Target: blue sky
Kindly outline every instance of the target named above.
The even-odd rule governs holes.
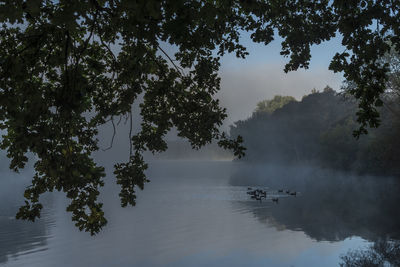
[[[289,95],[295,97],[298,101],[305,95],[309,94],[312,89],[322,90],[327,85],[338,91],[343,81],[343,75],[340,73],[334,73],[328,69],[331,60],[336,52],[343,52],[344,48],[341,44],[341,40],[340,36],[318,45],[311,46],[311,58],[309,69],[290,72],[286,74],[283,70],[285,65],[289,59],[280,55],[282,39],[276,33],[275,40],[268,45],[254,43],[250,38],[250,34],[242,31],[241,36],[241,43],[247,47],[249,54],[245,59],[236,58],[235,54],[226,54],[221,60],[220,77],[221,75],[221,91],[215,96],[220,100],[220,104],[227,109],[228,116],[223,123],[222,129],[227,131],[232,124],[236,121],[245,119],[252,115],[257,103],[265,99],[271,99],[276,95]],[[164,48],[171,57],[176,52],[177,48],[165,43]]]
[[[332,58],[336,52],[342,52],[344,48],[341,45],[341,38],[336,37],[329,41],[312,47],[312,56],[309,69],[304,71],[303,69],[285,74],[283,70],[284,66],[288,59],[280,55],[282,39],[278,37],[267,46],[260,44],[253,43],[250,39],[248,34],[244,32],[242,39],[242,43],[247,47],[250,54],[246,59],[237,59],[234,54],[229,54],[223,57],[220,72],[222,80],[222,86],[221,91],[217,96],[221,101],[221,105],[227,108],[228,117],[223,125],[226,127],[235,121],[249,117],[254,109],[258,101],[271,98],[275,95],[279,94],[284,95],[291,95],[300,100],[302,96],[310,93],[313,88],[320,90],[327,85],[331,86],[334,90],[339,90],[343,79],[342,74],[333,72],[328,70],[329,64]]]

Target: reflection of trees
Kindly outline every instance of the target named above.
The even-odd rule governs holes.
[[[364,250],[359,249],[357,250],[351,250],[344,255],[341,256],[342,263],[339,265],[347,267],[361,267],[384,266],[400,266],[400,240],[382,240],[382,239],[375,242],[371,246]]]
[[[28,253],[33,250],[47,247],[48,227],[51,222],[52,223],[50,218],[45,211],[42,218],[33,223],[14,219],[19,206],[16,200],[8,193],[1,195],[0,202],[0,264],[4,264],[11,257],[15,257],[22,253]],[[45,198],[44,202],[51,202],[51,198]]]
[[[400,239],[400,215],[398,211],[398,203],[400,203],[400,182],[389,178],[363,177],[354,177],[320,171],[305,170],[297,169],[280,171],[275,169],[273,173],[271,169],[262,171],[254,167],[248,168],[243,167],[239,174],[235,174],[235,183],[239,184],[239,175],[247,185],[262,184],[269,186],[271,190],[280,188],[301,191],[301,196],[282,198],[277,205],[269,205],[265,208],[260,208],[259,203],[247,202],[242,203],[252,211],[259,220],[280,229],[300,230],[315,240],[339,241],[352,236],[359,236],[368,240],[375,240],[382,237]],[[252,177],[257,182],[252,182],[251,179],[244,179],[244,177]]]
[[[47,237],[46,225],[41,219],[34,223],[21,221],[8,218],[10,217],[0,217],[0,230],[1,228],[0,237],[0,263],[7,262],[9,257],[17,256],[19,253],[46,246]]]

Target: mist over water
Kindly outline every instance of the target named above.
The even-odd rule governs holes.
[[[400,198],[400,182],[394,177],[360,176],[347,173],[320,169],[315,167],[287,166],[273,166],[249,165],[253,167],[244,167],[232,177],[231,184],[236,185],[247,184],[268,185],[272,188],[284,188],[299,192],[295,201],[286,201],[286,197],[272,211],[258,210],[254,214],[263,221],[272,214],[273,219],[291,230],[300,229],[312,238],[318,241],[339,241],[354,236],[358,236],[371,241],[383,238],[400,239],[400,216],[397,211]]]
[[[25,185],[20,176],[3,178],[0,212],[0,265],[9,266],[217,266],[338,266],[341,255],[345,255],[352,249],[365,248],[381,240],[399,240],[400,219],[396,205],[400,199],[399,181],[391,177],[359,176],[304,166],[275,166],[224,161],[152,161],[148,173],[151,182],[145,185],[145,191],[138,191],[137,207],[120,208],[117,188],[111,175],[107,176],[106,185],[101,194],[107,218],[109,222],[102,232],[94,237],[78,230],[70,220],[70,214],[64,211],[68,200],[60,193],[47,194],[43,200],[45,208],[41,219],[34,223],[13,220],[13,214],[21,203],[23,190]],[[248,187],[263,188],[267,191],[267,198],[261,202],[251,199],[246,193]],[[289,190],[298,192],[297,196],[291,196],[277,189]],[[278,203],[271,201],[271,197],[279,197]],[[30,178],[29,173],[24,173],[25,177]]]

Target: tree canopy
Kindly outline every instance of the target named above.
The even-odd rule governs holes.
[[[177,127],[178,135],[189,140],[193,148],[198,148],[216,139],[220,146],[231,149],[240,157],[244,152],[240,137],[232,141],[218,129],[227,113],[213,96],[220,88],[219,70],[221,57],[228,52],[244,59],[248,53],[240,41],[240,33],[250,32],[252,41],[267,44],[273,41],[276,32],[283,38],[281,55],[289,57],[285,72],[309,67],[311,46],[339,35],[346,50],[336,53],[329,68],[336,72],[342,72],[347,80],[355,83],[356,87],[350,91],[359,101],[358,120],[361,128],[355,134],[365,133],[368,126],[375,127],[379,126],[379,115],[376,107],[383,104],[380,98],[388,79],[388,65],[378,60],[392,47],[396,52],[400,50],[399,34],[400,28],[399,13],[400,5],[399,1],[379,0],[348,1],[344,0],[251,1],[229,0],[178,1],[131,0],[6,0],[0,3],[0,127],[5,131],[0,148],[7,150],[13,170],[23,168],[28,159],[25,153],[30,152],[36,155],[35,173],[31,185],[25,192],[26,203],[17,214],[18,218],[33,220],[39,216],[42,208],[38,198],[45,192],[55,190],[64,191],[71,202],[67,208],[79,229],[96,233],[107,223],[101,205],[97,200],[98,190],[103,184],[104,168],[96,164],[91,156],[98,148],[96,136],[100,125],[123,116],[132,123],[131,105],[143,94],[140,114],[142,119],[139,134],[130,135],[131,144],[129,161],[114,165],[116,180],[121,186],[121,206],[135,205],[135,189],[143,187],[147,179],[144,172],[147,166],[142,157],[143,151],[160,152],[168,149],[163,137],[173,127]],[[169,45],[176,46],[177,52],[170,56],[164,48]]]
[[[400,159],[398,155],[400,151],[400,143],[398,137],[400,133],[400,116],[398,115],[400,98],[392,96],[392,89],[388,89],[383,98],[384,106],[380,108],[381,124],[379,128],[370,130],[368,135],[361,136],[357,141],[351,134],[357,128],[356,115],[357,103],[353,97],[346,95],[346,91],[339,93],[335,92],[329,87],[325,87],[322,92],[315,91],[308,95],[303,97],[301,101],[292,101],[271,113],[263,112],[254,112],[252,116],[245,120],[236,122],[231,127],[230,136],[243,136],[247,156],[243,160],[249,162],[266,162],[278,165],[315,166],[332,169],[353,172],[360,174],[389,175],[399,176],[400,172]]]
[[[268,99],[258,102],[257,105],[255,112],[265,112],[269,114],[271,114],[276,110],[283,107],[285,105],[289,103],[289,102],[296,101],[295,97],[290,96],[286,96],[276,95],[273,99],[269,100]]]

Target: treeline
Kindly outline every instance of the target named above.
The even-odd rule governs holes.
[[[186,141],[181,139],[173,141],[171,140],[167,142],[168,146],[168,150],[162,153],[153,155],[149,157],[149,159],[153,158],[159,160],[230,160],[234,158],[233,154],[230,150],[226,150],[220,147],[215,143],[208,144],[198,150],[192,149],[191,145]]]
[[[244,144],[247,148],[245,161],[254,161],[270,163],[299,164],[314,164],[328,168],[353,171],[360,173],[400,175],[400,118],[397,107],[398,102],[395,98],[385,97],[383,106],[379,111],[381,115],[381,125],[376,129],[369,129],[369,133],[357,139],[353,136],[353,131],[357,129],[359,125],[356,121],[357,103],[353,98],[337,93],[328,86],[321,92],[315,91],[304,97],[301,101],[297,101],[291,97],[276,96],[274,99],[260,102],[252,116],[246,120],[236,122],[231,126],[230,135],[234,137],[240,134],[244,139]]]

